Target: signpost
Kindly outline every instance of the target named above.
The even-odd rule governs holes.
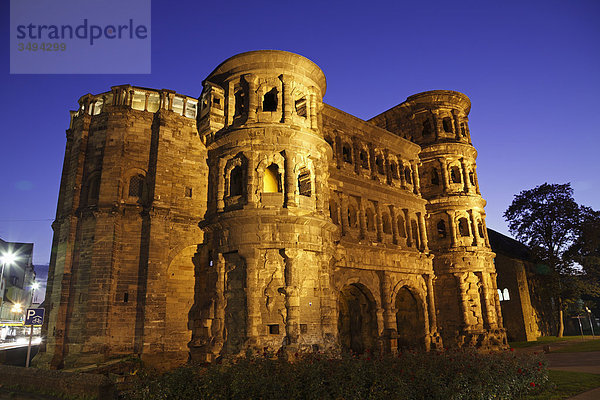
[[[26,313],[26,317],[24,325],[26,326],[30,326],[30,331],[28,348],[27,353],[26,363],[25,367],[28,368],[29,366],[30,360],[31,346],[34,326],[41,326],[43,322],[44,315],[45,309],[41,308],[28,308]]]

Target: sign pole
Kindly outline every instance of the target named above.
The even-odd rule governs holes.
[[[28,368],[30,363],[31,346],[33,333],[34,325],[33,327],[33,323],[30,327],[30,331],[28,348],[27,353],[26,363],[25,367]]]

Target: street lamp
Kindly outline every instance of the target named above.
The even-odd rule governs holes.
[[[595,338],[594,332],[592,319],[591,316],[591,310],[587,307],[585,307],[585,309],[588,315],[588,318],[590,325],[592,333],[592,337]]]
[[[35,298],[35,292],[40,286],[40,284],[36,281],[35,280],[31,286],[32,290],[31,299],[31,306],[33,306]]]

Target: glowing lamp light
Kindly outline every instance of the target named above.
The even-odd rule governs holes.
[[[12,308],[11,311],[14,313],[21,313],[23,311],[22,307],[20,303],[15,303]]]
[[[12,264],[16,261],[17,257],[14,253],[5,253],[0,257],[0,261],[4,264],[8,264],[8,265]]]
[[[32,285],[32,289],[35,290],[37,290],[40,286],[40,285],[38,282],[34,282]]]

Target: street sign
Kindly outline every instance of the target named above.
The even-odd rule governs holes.
[[[45,309],[41,308],[29,308],[26,312],[26,317],[24,325],[27,326],[41,326],[43,322],[44,315]]]

